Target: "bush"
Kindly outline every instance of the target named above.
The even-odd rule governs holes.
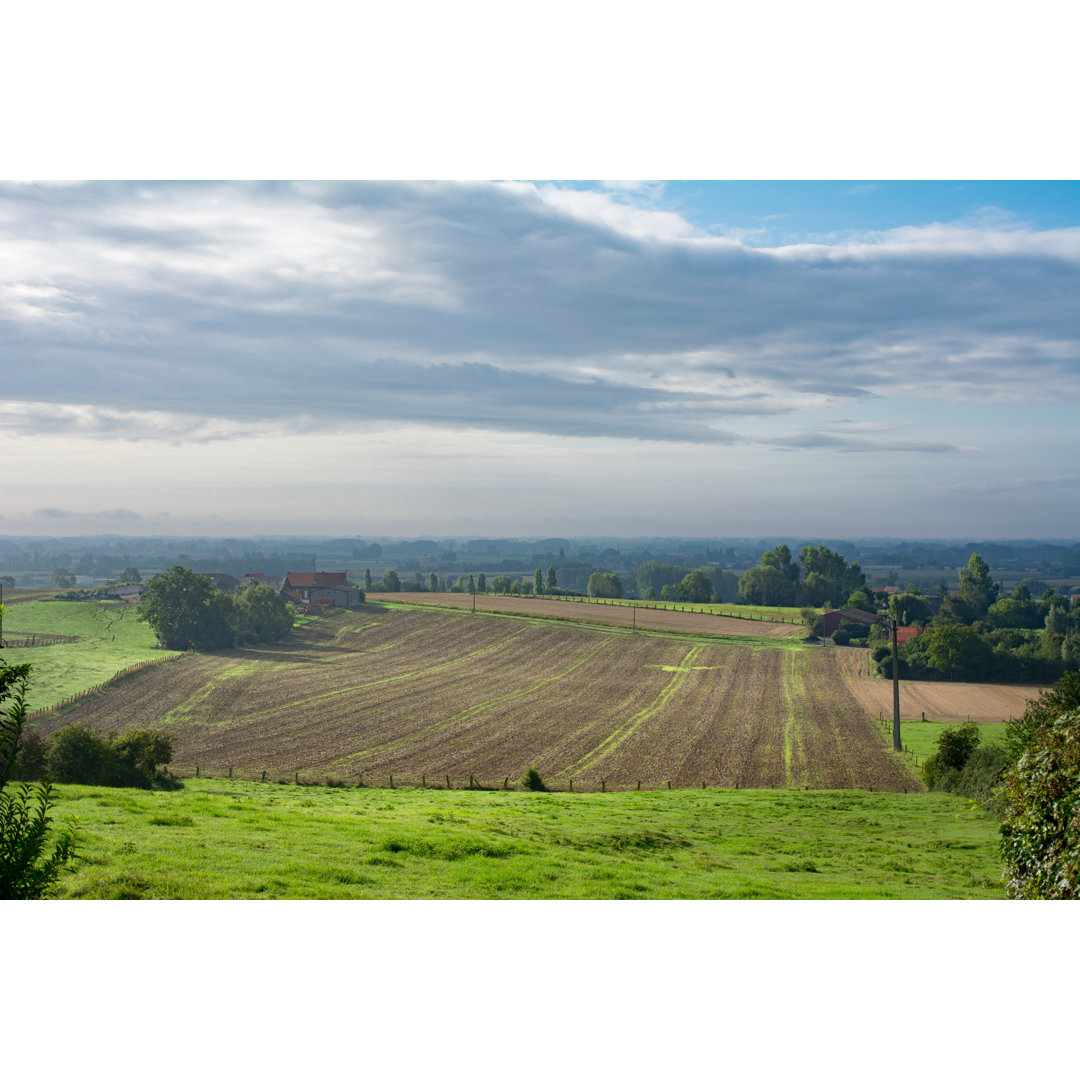
[[[5,790],[9,776],[18,763],[26,714],[25,701],[30,669],[28,664],[13,668],[0,660],[0,701],[11,696],[12,702],[0,715],[0,899],[39,899],[51,894],[62,867],[67,863],[74,851],[75,832],[73,826],[63,830],[49,852],[52,797],[52,790],[48,781],[35,785],[22,783],[14,796]]]
[[[102,737],[85,725],[70,725],[56,732],[49,744],[46,757],[49,775],[58,782],[100,786],[174,789],[182,785],[174,777],[157,772],[157,766],[168,764],[172,756],[172,746],[170,737],[144,730],[134,730],[119,736],[112,734]]]
[[[947,728],[938,736],[938,751],[923,763],[922,770],[925,784],[929,790],[954,791],[960,780],[961,774],[979,743],[980,735],[977,725],[969,723],[957,728]]]
[[[1004,772],[1003,794],[1007,810],[1001,829],[1007,893],[1013,899],[1080,899],[1080,740],[1080,711],[1074,710],[1049,718],[1033,735],[1023,755]]]
[[[525,771],[521,783],[527,790],[541,792],[548,791],[539,772],[535,766],[529,766]]]

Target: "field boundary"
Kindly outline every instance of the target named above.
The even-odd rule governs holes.
[[[31,721],[58,714],[64,709],[103,692],[116,683],[149,668],[176,661],[194,654],[193,650],[179,653],[175,653],[143,662],[118,671],[112,676],[102,682],[78,692],[52,705],[27,714],[26,720]]]
[[[462,604],[442,604],[435,602],[387,599],[394,594],[379,594],[379,599],[367,599],[365,606],[390,608],[400,610],[435,610],[454,614],[531,620],[535,622],[590,629],[608,633],[668,638],[704,644],[728,644],[751,648],[764,647],[769,648],[798,649],[821,646],[807,646],[802,639],[793,636],[779,637],[742,636],[697,630],[681,630],[605,622],[600,620],[534,612],[482,609],[473,610]],[[683,614],[698,614],[695,612],[676,612]],[[769,623],[774,620],[755,620]]]

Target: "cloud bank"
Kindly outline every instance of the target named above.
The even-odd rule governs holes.
[[[1036,231],[997,216],[966,224],[944,223],[768,248],[702,232],[656,202],[648,186],[589,191],[533,184],[144,184],[0,185],[0,346],[4,373],[0,426],[24,433],[58,431],[90,437],[205,441],[273,431],[406,423],[681,443],[756,442],[782,449],[941,451],[960,449],[958,441],[908,439],[854,428],[841,433],[815,430],[813,410],[898,396],[958,403],[1057,402],[1080,399],[1080,228]],[[805,431],[767,433],[777,417],[802,419]]]

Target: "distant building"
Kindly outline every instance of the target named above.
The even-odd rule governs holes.
[[[346,572],[290,572],[286,576],[280,592],[285,598],[306,607],[329,606],[348,608],[358,607],[361,603],[361,590],[349,586]]]
[[[831,637],[843,622],[847,621],[865,625],[872,625],[882,620],[882,616],[866,612],[860,609],[842,609],[834,611],[830,611],[823,614],[823,624],[822,637]]]

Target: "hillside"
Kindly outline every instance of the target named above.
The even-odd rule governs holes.
[[[105,730],[150,726],[173,735],[177,768],[291,777],[295,772],[405,784],[500,785],[534,764],[553,785],[578,790],[671,786],[858,788],[901,792],[920,788],[907,763],[887,750],[883,736],[849,689],[832,652],[764,644],[718,644],[706,638],[640,633],[488,614],[374,607],[312,622],[281,644],[190,657],[144,673],[37,725],[42,734],[74,720]]]

